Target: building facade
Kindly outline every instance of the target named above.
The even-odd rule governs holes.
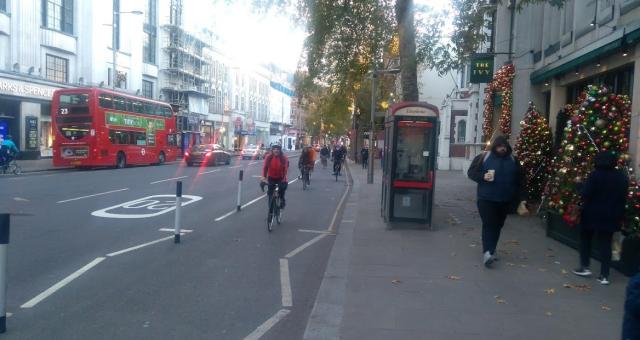
[[[158,18],[155,9],[156,2],[144,0],[118,1],[36,0],[0,0],[0,134],[13,136],[24,158],[48,157],[52,155],[51,147],[53,138],[50,110],[52,94],[56,89],[81,86],[96,86],[111,87],[134,94],[145,91],[154,97],[158,70],[153,61],[143,57],[144,51],[149,56],[155,55],[154,45],[150,47],[144,28],[152,30]],[[111,76],[115,68],[116,76]]]
[[[511,138],[515,141],[519,133],[519,123],[523,118],[530,100],[536,103],[537,107],[548,116],[552,130],[556,131],[558,114],[566,104],[573,103],[581,91],[589,84],[603,84],[609,86],[615,93],[629,95],[632,101],[632,117],[630,137],[630,151],[635,167],[640,165],[639,113],[640,109],[640,15],[640,0],[568,0],[560,10],[547,4],[528,6],[518,13],[506,1],[496,7],[495,40],[495,50],[508,53],[495,55],[495,69],[510,61],[515,67],[512,130]]]

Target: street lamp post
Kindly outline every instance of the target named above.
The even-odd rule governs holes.
[[[116,56],[117,52],[116,47],[117,34],[116,33],[119,28],[116,23],[119,15],[122,14],[127,14],[142,15],[144,12],[136,10],[134,11],[118,11],[114,9],[112,19],[112,62],[113,68],[111,77],[112,85],[112,89],[116,90],[115,89],[115,85],[117,77],[116,74],[117,70],[116,61]]]
[[[374,64],[374,69],[372,73],[372,82],[371,86],[372,90],[371,95],[371,117],[370,121],[369,142],[369,160],[368,169],[367,184],[373,184],[374,180],[374,162],[375,156],[373,147],[374,145],[375,121],[376,102],[375,99],[376,79],[377,75],[387,73],[392,74],[396,74],[401,71],[398,69],[393,69],[377,70]]]

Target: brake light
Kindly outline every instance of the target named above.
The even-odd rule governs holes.
[[[189,156],[189,152],[185,152],[184,156],[187,157]]]
[[[210,157],[212,154],[212,152],[207,152],[206,155],[206,157]]]

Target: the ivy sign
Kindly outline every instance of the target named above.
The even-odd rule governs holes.
[[[493,77],[493,72],[494,58],[493,54],[475,54],[471,60],[471,66],[470,83],[487,83],[491,81]]]

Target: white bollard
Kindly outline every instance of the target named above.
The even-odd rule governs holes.
[[[176,190],[176,207],[175,211],[174,232],[174,243],[180,243],[180,229],[181,211],[182,189],[182,181],[178,181],[177,183]]]

